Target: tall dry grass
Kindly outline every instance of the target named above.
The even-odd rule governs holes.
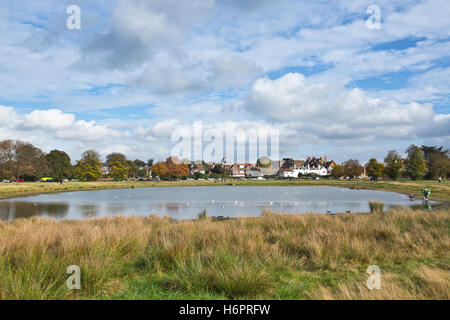
[[[400,299],[449,299],[450,209],[427,212],[404,209],[395,209],[383,214],[309,215],[279,215],[266,212],[262,217],[216,222],[206,218],[199,221],[179,222],[166,218],[112,218],[93,220],[56,222],[37,218],[0,223],[0,299],[64,299],[126,297],[133,283],[141,281],[166,292],[181,292],[187,297],[205,293],[227,298]],[[82,291],[69,291],[66,287],[66,268],[70,265],[79,265],[82,271]],[[367,277],[366,270],[369,265],[379,265],[382,271],[382,290],[370,291],[365,286]],[[141,298],[159,298],[148,293]]]

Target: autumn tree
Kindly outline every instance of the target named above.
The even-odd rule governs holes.
[[[24,142],[17,140],[5,140],[0,142],[0,169],[2,176],[11,179],[24,179],[33,180],[43,175],[47,169],[45,155],[43,151],[29,143]]]
[[[100,156],[98,152],[94,150],[86,150],[82,155],[82,159],[78,161],[75,168],[75,172],[78,178],[83,181],[95,181],[102,176],[102,165]]]
[[[394,150],[390,150],[384,160],[385,166],[385,172],[387,176],[394,180],[398,179],[402,175],[403,165],[403,160],[399,154]]]
[[[154,176],[157,176],[163,179],[167,179],[170,177],[168,168],[165,162],[159,162],[154,165],[153,164],[153,169],[152,171]]]
[[[383,175],[384,169],[385,167],[383,163],[379,163],[376,158],[373,158],[369,160],[369,162],[366,167],[366,171],[368,176],[372,178],[377,179]]]
[[[56,179],[68,179],[73,177],[74,173],[73,167],[71,163],[71,160],[69,156],[66,152],[57,150],[53,150],[48,154],[46,156],[46,160],[48,168],[48,175]]]
[[[334,178],[336,178],[337,179],[342,177],[345,176],[345,169],[343,165],[336,164],[332,169],[331,174]]]
[[[13,171],[15,163],[16,145],[15,141],[11,140],[4,140],[0,142],[0,170],[2,178],[13,179]]]
[[[351,159],[344,163],[344,167],[346,176],[353,178],[361,176],[363,172],[363,168],[359,162],[359,161]]]
[[[415,180],[423,178],[426,172],[426,163],[422,149],[414,145],[410,145],[406,151],[407,155],[406,161],[405,174],[413,180]]]
[[[170,178],[174,179],[175,178],[183,178],[188,176],[190,172],[188,166],[185,164],[175,164],[169,157],[166,161],[166,165],[168,169],[168,173]]]

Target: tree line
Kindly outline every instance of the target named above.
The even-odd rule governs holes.
[[[147,162],[137,159],[133,161],[127,159],[126,156],[120,153],[112,153],[107,156],[105,164],[107,175],[104,174],[103,165],[100,154],[94,150],[88,150],[82,153],[81,158],[73,166],[69,156],[65,151],[56,150],[46,153],[29,143],[17,140],[4,140],[0,142],[0,180],[21,181],[36,181],[44,177],[50,177],[56,180],[75,179],[82,181],[95,181],[104,176],[120,181],[128,178],[143,177],[147,176],[147,171],[142,168],[153,165],[153,159],[148,160]]]
[[[168,180],[184,178],[190,176],[189,167],[185,164],[175,164],[170,157],[164,162],[153,163],[153,159],[143,161],[138,159],[130,160],[122,153],[112,153],[107,156],[104,165],[99,153],[94,150],[88,150],[82,153],[81,158],[73,166],[67,152],[56,150],[46,153],[29,143],[17,140],[2,140],[0,144],[0,181],[6,179],[12,181],[36,181],[44,177],[50,177],[56,180],[75,179],[82,181],[95,181],[102,177],[108,177],[118,181],[122,181],[128,178],[144,177],[148,176],[148,171],[144,169],[147,165],[152,167],[153,176],[158,176],[162,179]],[[395,180],[402,177],[406,177],[416,180],[425,178],[429,179],[444,178],[450,176],[450,165],[449,152],[442,147],[432,146],[422,146],[410,145],[406,151],[406,157],[402,158],[398,152],[394,150],[388,152],[382,164],[374,157],[363,167],[357,160],[351,159],[334,167],[331,174],[337,178],[344,177],[355,178],[361,176],[365,172],[370,178],[377,179],[384,176]],[[220,164],[211,169],[204,164],[207,170],[205,177],[211,174],[223,177],[230,174]]]
[[[406,157],[402,158],[400,154],[394,150],[389,151],[384,159],[383,164],[373,157],[364,167],[356,160],[349,160],[340,165],[336,165],[332,171],[332,176],[336,178],[344,177],[355,178],[361,176],[365,170],[367,176],[375,180],[381,177],[388,177],[393,180],[398,179],[402,177],[414,180],[424,179],[436,179],[439,177],[445,178],[450,176],[450,165],[449,152],[442,147],[432,146],[425,146],[419,147],[415,145],[410,145],[406,151]]]

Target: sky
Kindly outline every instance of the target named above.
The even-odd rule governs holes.
[[[309,156],[325,156],[338,162],[353,158],[364,162],[373,157],[382,160],[388,151],[394,149],[402,154],[410,144],[450,146],[450,5],[448,0],[202,0],[183,1],[177,0],[16,0],[0,2],[0,139],[18,139],[30,142],[47,152],[54,149],[65,150],[75,161],[87,149],[96,148],[103,157],[112,152],[122,152],[130,158],[162,160],[171,155],[176,141],[172,141],[173,132],[187,130],[200,120],[205,129],[230,127],[245,130],[279,129],[280,157],[303,159]],[[67,7],[77,5],[81,10],[81,29],[69,29]],[[369,28],[373,13],[368,11],[369,5],[380,8],[380,29]]]

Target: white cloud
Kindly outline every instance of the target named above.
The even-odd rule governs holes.
[[[18,120],[18,116],[14,109],[15,108],[3,106],[0,105],[0,128],[5,128],[12,127],[16,124]]]
[[[67,129],[72,126],[75,122],[75,116],[72,114],[63,113],[61,110],[55,109],[49,110],[36,110],[26,115],[23,124],[25,128],[32,129],[57,130]]]
[[[368,98],[362,89],[349,89],[324,83],[311,83],[301,74],[290,73],[276,80],[265,78],[257,80],[251,89],[245,105],[253,113],[266,116],[269,120],[281,123],[288,123],[297,128],[299,134],[306,132],[320,138],[329,140],[342,139],[362,139],[366,138],[377,139],[411,139],[421,137],[426,130],[424,126],[431,130],[437,125],[442,126],[441,122],[447,121],[445,116],[435,114],[432,104],[421,104],[417,103],[403,104],[392,101]],[[427,135],[433,132],[440,135],[450,136],[450,126],[445,129],[429,131]]]

